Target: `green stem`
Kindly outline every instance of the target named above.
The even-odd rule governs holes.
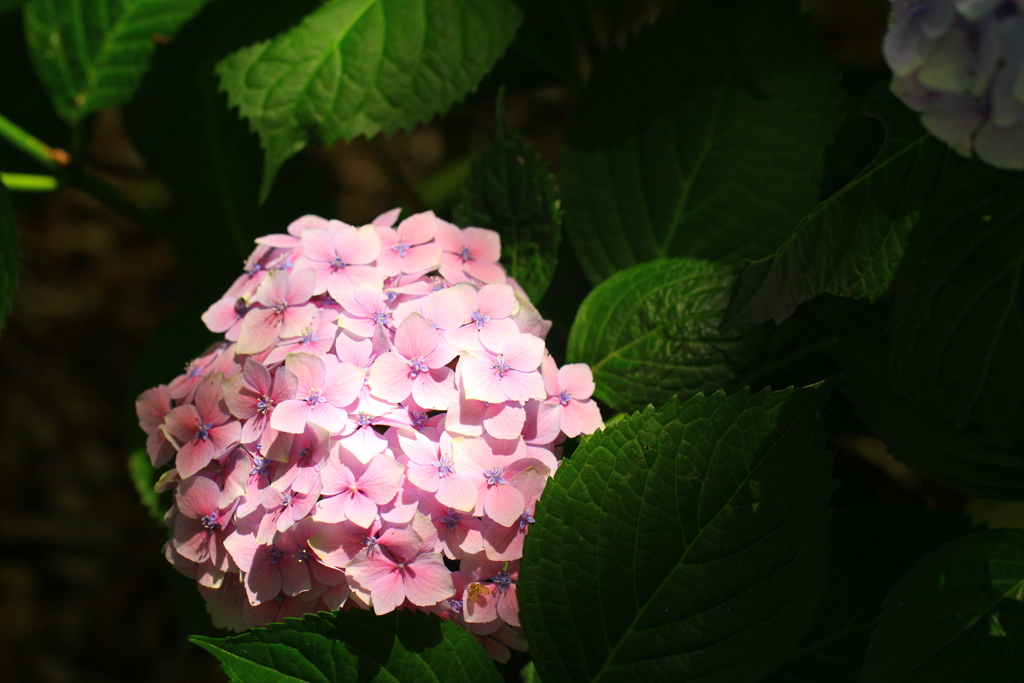
[[[12,191],[31,192],[45,192],[55,190],[59,185],[58,179],[52,176],[44,175],[17,173],[4,173],[0,172],[0,182],[8,189]]]
[[[70,160],[67,153],[63,150],[52,148],[41,141],[0,114],[0,136],[7,140],[13,145],[48,168],[56,170],[68,164]]]

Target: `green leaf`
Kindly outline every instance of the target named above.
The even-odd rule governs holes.
[[[894,377],[894,388],[917,406],[964,429],[978,433],[995,444],[1008,445],[1024,438],[1024,365],[1021,354],[1024,342],[1024,204],[1021,200],[1024,174],[994,170],[976,161],[964,167],[944,192],[944,200],[923,220],[906,255],[904,266],[893,287],[891,367]]]
[[[378,616],[362,609],[340,612],[309,614],[303,619],[286,618],[284,624],[272,624],[265,628],[257,628],[238,636],[226,638],[192,636],[190,640],[216,656],[232,681],[247,682],[305,681],[320,683],[339,681],[375,681],[396,683],[408,681],[487,683],[501,680],[492,662],[470,634],[455,624],[424,613],[401,611]]]
[[[659,404],[676,394],[685,399],[700,392],[711,393],[722,387],[756,355],[762,337],[757,331],[719,332],[719,324],[728,302],[732,268],[694,259],[664,259],[638,265],[614,275],[593,290],[580,307],[570,332],[567,355],[568,363],[587,362],[594,373],[597,397],[619,411],[633,411],[652,403]]]
[[[952,541],[915,563],[893,588],[886,601],[878,626],[873,633],[867,661],[861,679],[865,683],[941,682],[982,681],[987,683],[1018,682],[1024,669],[1024,579],[1024,532],[1017,530],[982,531]]]
[[[260,137],[267,155],[261,197],[266,197],[281,164],[313,139],[329,143],[404,129],[445,111],[473,88],[509,44],[521,20],[521,12],[508,0],[333,0],[308,16],[301,24],[271,40],[249,46],[227,57],[216,67],[223,88]]]
[[[852,405],[856,416],[864,422],[872,433],[883,441],[891,454],[925,476],[949,487],[975,496],[1016,499],[1024,498],[1024,442],[1007,445],[994,444],[976,431],[958,427],[951,421],[921,408],[893,387],[894,372],[889,362],[893,342],[885,328],[888,311],[879,303],[872,306],[865,301],[834,299],[817,308],[815,315],[841,335],[841,345],[834,353],[844,370],[843,393]]]
[[[25,5],[30,0],[0,0],[0,13],[19,8]]]
[[[463,227],[474,226],[495,230],[502,236],[502,263],[508,272],[523,288],[533,302],[539,302],[548,288],[555,270],[558,247],[561,240],[561,215],[553,177],[535,151],[523,143],[519,135],[507,130],[503,108],[503,99],[498,97],[495,138],[481,153],[464,185],[460,200],[453,209],[455,223]]]
[[[825,453],[820,411],[825,391],[815,388],[695,396],[684,403],[674,398],[657,410],[651,406],[586,439],[547,486],[525,544],[518,601],[536,669],[545,683],[568,681],[757,681],[783,661],[807,629],[824,585],[827,502],[834,487],[830,475],[833,458]]]
[[[165,510],[161,506],[159,494],[153,488],[158,478],[145,449],[139,449],[132,452],[128,459],[128,465],[129,473],[141,503],[158,522],[163,523],[164,514]]]
[[[59,114],[71,125],[98,109],[118,106],[129,101],[143,78],[158,43],[171,39],[181,26],[197,13],[208,0],[32,0],[25,6],[25,30],[35,66]]]
[[[832,683],[855,683],[862,667],[870,636],[889,590],[912,563],[943,544],[967,532],[971,526],[964,517],[936,510],[927,510],[904,504],[874,503],[851,506],[837,510],[829,527],[828,554],[828,583],[814,620],[799,649],[766,681],[772,683],[803,681],[828,681]]]
[[[937,141],[919,125],[919,114],[910,110],[883,86],[873,91],[865,104],[865,113],[883,122],[886,137],[875,159],[843,188],[815,207],[797,226],[793,234],[774,256],[745,264],[737,280],[736,293],[723,323],[726,327],[755,324],[771,319],[779,322],[791,315],[798,305],[822,293],[874,301],[889,288],[905,251],[910,231],[920,218],[922,210],[929,205],[942,178],[966,163],[945,145]]]
[[[837,74],[821,53],[820,41],[796,12],[796,4],[727,2],[687,2],[635,39],[623,52],[609,55],[596,70],[577,108],[562,156],[561,186],[568,234],[589,278],[595,283],[637,263],[663,257],[688,256],[732,263],[774,252],[819,197],[825,151],[838,124],[840,98]]]
[[[17,218],[14,211],[11,195],[4,186],[0,183],[0,333],[4,329],[7,317],[10,313],[17,288],[20,269],[20,243],[17,225]]]
[[[228,105],[227,96],[219,92],[214,67],[219,59],[241,46],[298,22],[306,13],[320,5],[316,0],[282,3],[277,0],[222,0],[207,7],[179,33],[174,42],[158,54],[126,116],[132,135],[151,168],[166,181],[175,194],[174,219],[181,232],[173,236],[191,255],[190,262],[211,257],[228,259],[224,264],[202,263],[202,270],[210,271],[220,267],[226,273],[235,271],[239,260],[250,253],[256,236],[284,231],[285,226],[296,217],[328,208],[308,178],[296,179],[290,173],[262,210],[258,207],[262,153],[258,138]],[[288,211],[266,211],[275,207],[297,179],[302,185],[290,200]],[[206,248],[196,251],[192,245],[201,241]]]

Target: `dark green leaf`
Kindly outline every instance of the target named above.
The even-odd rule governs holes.
[[[301,620],[287,617],[284,624],[273,624],[228,639],[193,636],[190,640],[216,656],[232,681],[245,682],[307,681],[311,682],[372,681],[403,683],[407,681],[484,683],[500,681],[497,671],[474,637],[455,624],[424,613],[401,611],[378,616],[362,609],[341,612],[310,614]]]
[[[768,683],[803,681],[827,681],[831,683],[853,683],[857,681],[872,630],[886,595],[907,568],[920,557],[969,530],[969,522],[962,516],[900,504],[873,503],[842,508],[834,514],[829,530],[828,553],[828,584],[814,621],[798,651],[768,679]]]
[[[522,15],[510,0],[333,0],[308,16],[301,24],[275,38],[237,51],[218,64],[217,72],[231,102],[259,135],[267,155],[261,196],[266,196],[282,163],[305,146],[313,138],[328,143],[407,128],[444,111],[476,85],[511,41]]]
[[[524,144],[518,134],[509,132],[506,127],[502,98],[498,99],[495,138],[482,152],[473,165],[470,176],[464,185],[461,199],[453,208],[454,222],[462,227],[475,226],[495,230],[501,235],[502,245],[501,261],[510,275],[521,285],[532,301],[539,302],[547,289],[555,270],[558,247],[561,240],[561,215],[552,175],[533,149]]]
[[[159,497],[153,487],[158,478],[145,449],[140,449],[132,452],[129,457],[128,462],[129,473],[141,503],[158,522],[163,523],[164,514],[165,510],[161,508]]]
[[[894,375],[894,388],[916,405],[960,427],[985,435],[991,443],[1008,445],[1024,438],[1024,354],[1024,200],[1024,174],[996,171],[976,161],[962,169],[944,193],[944,201],[935,207],[917,230],[893,289],[891,369]]]
[[[880,438],[895,457],[927,477],[952,488],[977,496],[1018,499],[1024,497],[1024,442],[1004,446],[993,443],[975,430],[957,427],[952,421],[923,409],[893,388],[894,372],[889,362],[893,342],[885,329],[887,311],[860,301],[833,299],[818,307],[816,314],[841,336],[842,344],[835,354],[846,374],[841,390],[853,405],[855,414],[866,424],[871,433]]]
[[[143,77],[158,43],[171,39],[180,27],[199,11],[208,0],[32,0],[25,6],[25,29],[36,69],[47,88],[56,109],[65,120],[73,124],[86,115],[102,108],[118,106],[130,100]]]
[[[281,4],[278,0],[222,0],[204,9],[155,60],[128,115],[129,127],[149,165],[171,186],[176,200],[173,217],[183,239],[191,261],[216,255],[230,259],[223,267],[233,273],[239,261],[251,252],[254,238],[269,233],[283,232],[286,224],[298,216],[325,209],[314,184],[303,178],[301,191],[284,216],[259,210],[258,201],[263,154],[257,137],[228,105],[227,97],[218,91],[214,68],[218,60],[235,49],[296,22],[319,4],[314,0]],[[277,204],[287,188],[278,188],[269,204]],[[203,262],[203,268],[207,271],[219,266]],[[201,241],[206,249],[196,250],[191,246]]]
[[[861,679],[865,683],[959,683],[965,681],[983,681],[987,683],[1018,682],[1024,669],[1024,565],[1024,532],[1017,530],[982,531],[952,541],[915,563],[889,593],[878,626],[872,634],[868,657]]]
[[[10,10],[19,8],[25,5],[30,0],[0,0],[0,13]]]
[[[582,362],[590,363],[597,385],[596,396],[617,410],[626,412],[661,403],[676,394],[685,399],[700,392],[711,393],[725,385],[757,352],[761,338],[759,332],[745,331],[719,332],[719,324],[728,302],[732,268],[694,259],[663,259],[638,265],[614,275],[593,290],[580,307],[569,336],[567,359],[569,363]]]
[[[674,398],[660,408],[649,407],[584,440],[547,487],[526,540],[519,590],[522,617],[537,670],[545,683],[568,681],[752,681],[769,674],[795,647],[809,625],[824,584],[827,503],[834,486],[830,478],[832,459],[825,451],[820,411],[825,391],[818,388],[697,396],[684,403]]]
[[[840,99],[837,76],[830,62],[821,55],[820,42],[797,13],[796,4],[795,3],[687,2],[635,39],[624,52],[608,56],[596,70],[580,102],[563,151],[561,181],[567,230],[588,276],[594,283],[637,263],[662,257],[689,256],[732,263],[774,252],[818,198],[825,152],[837,125]]]
[[[874,301],[888,289],[903,256],[910,231],[932,199],[941,178],[966,163],[945,145],[937,141],[919,125],[919,116],[882,87],[870,94],[864,111],[885,125],[886,138],[874,161],[843,188],[815,207],[797,226],[795,232],[774,256],[746,264],[738,278],[735,297],[723,322],[725,326],[756,324],[772,318],[778,323],[790,315],[799,304],[823,293]]]
[[[20,269],[20,244],[16,216],[14,212],[11,196],[6,188],[0,183],[0,333],[4,328],[7,318],[11,310],[15,292],[17,288]]]

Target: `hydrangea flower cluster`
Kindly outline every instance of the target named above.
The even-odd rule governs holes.
[[[894,74],[891,89],[910,108],[921,113],[924,127],[964,156],[975,155],[997,168],[1024,170],[1024,14],[1021,9],[1021,0],[892,0],[890,26],[883,43],[883,53]]]
[[[174,462],[156,486],[175,492],[165,521],[174,530],[164,553],[179,571],[197,580],[216,625],[237,631],[313,611],[357,607],[383,614],[402,607],[433,612],[468,629],[500,661],[526,646],[519,620],[516,587],[524,538],[534,520],[535,504],[558,465],[561,440],[602,428],[590,369],[581,363],[558,368],[543,344],[549,326],[498,262],[500,245],[498,233],[478,228],[461,229],[426,212],[410,216],[394,227],[399,211],[393,209],[362,228],[309,215],[296,220],[284,234],[262,237],[235,284],[202,316],[209,329],[226,337],[188,365],[182,375],[139,396],[136,408],[154,467]]]

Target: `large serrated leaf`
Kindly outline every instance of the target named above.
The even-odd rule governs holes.
[[[951,488],[977,496],[1005,499],[1021,499],[1024,495],[1024,442],[1006,445],[995,444],[976,430],[960,428],[954,423],[919,406],[893,387],[894,372],[889,362],[893,342],[885,327],[889,311],[881,302],[872,306],[865,301],[830,299],[816,307],[815,315],[841,336],[841,345],[834,353],[846,373],[841,389],[853,406],[855,414],[866,424],[870,432],[884,441],[890,453],[920,473]]]
[[[20,270],[20,243],[17,226],[17,220],[13,207],[11,196],[6,188],[0,183],[0,333],[4,329],[7,317],[11,311],[13,300],[17,287]]]
[[[25,30],[35,66],[59,114],[72,125],[83,117],[101,108],[118,106],[130,100],[148,68],[150,59],[158,43],[171,39],[180,27],[210,0],[32,0],[25,6]]]
[[[882,87],[873,91],[865,104],[865,113],[880,120],[885,126],[885,139],[875,159],[847,185],[815,207],[798,225],[788,241],[771,257],[746,264],[737,279],[736,292],[723,323],[726,327],[755,324],[771,319],[780,323],[801,303],[823,293],[874,301],[888,289],[905,252],[909,233],[932,198],[941,179],[966,162],[924,130],[918,122],[919,116]]]
[[[533,302],[540,302],[554,274],[561,235],[561,215],[553,177],[533,148],[524,144],[519,135],[508,131],[505,122],[502,98],[499,98],[495,137],[473,164],[470,175],[463,186],[462,196],[453,209],[454,222],[462,227],[475,226],[495,230],[501,235],[502,249],[501,261],[510,275],[521,285]]]
[[[943,200],[922,222],[908,251],[902,271],[893,286],[893,309],[890,324],[893,339],[890,360],[895,388],[916,405],[967,430],[977,432],[995,444],[1007,445],[1024,439],[1024,354],[1024,204],[1021,200],[1024,174],[994,170],[976,161],[964,167],[945,192]]]
[[[580,102],[563,151],[561,181],[567,231],[589,278],[595,283],[637,263],[662,257],[685,256],[730,262],[772,254],[819,197],[825,151],[839,121],[839,83],[832,64],[821,55],[820,42],[796,11],[796,3],[727,2],[686,2],[632,42],[623,52],[608,56],[597,68]]]
[[[526,539],[519,590],[521,613],[538,673],[545,683],[572,681],[758,681],[788,656],[808,627],[824,584],[827,505],[832,489],[832,457],[825,453],[820,410],[825,393],[820,386],[807,389],[696,396],[684,403],[674,398],[662,407],[631,415],[585,440],[548,485],[535,513],[536,522]]]
[[[231,101],[259,134],[267,155],[261,196],[265,198],[282,163],[313,139],[326,142],[392,132],[429,119],[465,96],[497,60],[514,36],[522,15],[510,0],[333,0],[308,16],[301,24],[273,39],[241,49],[220,62],[216,70]]]
[[[492,662],[470,634],[455,624],[425,613],[398,611],[379,616],[360,609],[341,612],[309,614],[303,619],[286,618],[284,623],[255,629],[235,637],[219,638],[193,636],[190,640],[216,656],[232,681],[251,683],[262,681],[301,681],[329,683],[345,681],[374,681],[393,683],[412,681],[447,683],[494,683],[501,680]]]
[[[878,626],[874,631],[861,681],[865,683],[958,683],[966,681],[984,681],[988,683],[1017,683],[1024,669],[1024,533],[1018,530],[981,531],[950,542],[914,564],[893,588],[886,601]]]
[[[685,399],[699,392],[711,393],[723,387],[756,355],[762,335],[757,331],[720,332],[719,324],[728,302],[732,271],[730,267],[694,259],[664,259],[638,265],[616,274],[594,289],[580,307],[570,333],[567,354],[568,363],[585,362],[591,365],[597,387],[596,396],[617,410],[625,412],[664,402],[673,394]]]
[[[894,503],[871,503],[842,508],[835,513],[829,528],[828,553],[828,583],[812,626],[797,650],[765,683],[785,683],[825,681],[832,683],[856,683],[862,667],[870,636],[889,590],[912,563],[941,545],[970,531],[970,523],[963,516]]]

